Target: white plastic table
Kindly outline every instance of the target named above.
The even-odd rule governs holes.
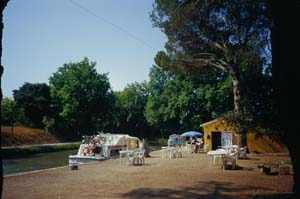
[[[239,146],[237,145],[229,145],[227,146],[222,146],[221,148],[226,150],[227,152],[228,153],[232,152],[237,151],[239,150]]]
[[[161,148],[161,153],[162,151],[161,156],[161,158],[164,159],[164,156],[167,157],[168,153],[170,147],[166,146],[162,147]]]
[[[120,160],[120,165],[122,162],[122,158],[123,156],[127,157],[129,153],[133,152],[132,151],[126,150],[121,150],[120,152],[119,150]]]
[[[227,154],[225,150],[213,150],[206,153],[209,155],[210,155],[210,166],[212,166],[214,164],[217,157],[221,157]]]
[[[168,156],[171,160],[172,157],[182,157],[181,148],[172,146],[163,146],[165,147],[161,147],[162,154],[161,155],[161,156],[163,160],[165,156],[167,160]]]

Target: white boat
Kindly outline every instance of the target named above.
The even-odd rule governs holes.
[[[77,155],[69,155],[69,166],[77,165],[79,164],[98,161],[118,157],[120,157],[120,151],[128,151],[138,149],[141,143],[139,138],[131,136],[127,134],[119,134],[102,133],[92,136],[84,136],[82,142],[79,147]]]

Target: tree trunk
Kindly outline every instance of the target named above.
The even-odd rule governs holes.
[[[240,87],[240,79],[237,68],[236,66],[232,64],[229,68],[230,69],[229,72],[232,78],[233,87],[234,105],[234,114],[237,116],[241,116],[242,114],[241,104]]]
[[[0,7],[1,11],[0,15],[1,19],[0,26],[0,86],[2,85],[1,81],[4,68],[3,69],[2,62],[2,45],[3,27],[4,27],[3,22],[3,13],[4,9],[6,6],[9,0],[1,0],[0,3]],[[1,193],[0,198],[2,198],[3,184],[3,172],[2,157],[2,153],[0,153],[0,170],[1,174],[0,183]],[[2,140],[2,136],[1,127],[0,129],[0,148],[1,146]],[[3,96],[2,93],[2,86],[0,89],[0,100],[2,101]],[[2,122],[2,116],[1,119],[1,124]],[[1,113],[0,115],[2,115]]]
[[[241,126],[240,121],[244,119],[243,116],[243,111],[241,103],[240,81],[240,79],[237,67],[236,68],[235,64],[231,64],[229,67],[229,74],[231,75],[232,79],[233,87],[234,107],[234,124],[236,132],[239,136],[238,145],[239,147],[243,147],[247,145],[247,137]]]
[[[236,132],[236,133],[240,135],[241,142],[239,142],[239,146],[242,147],[244,147],[246,136],[245,132],[242,130],[240,122],[243,117],[243,111],[241,103],[240,81],[240,77],[239,76],[237,67],[233,64],[231,64],[229,68],[229,74],[230,74],[232,78],[233,88],[234,106],[234,116],[233,114],[234,120],[234,124]]]
[[[299,64],[298,60],[299,56],[298,53],[299,43],[300,27],[297,15],[299,12],[300,3],[296,1],[286,2],[274,0],[271,3],[271,8],[273,20],[273,26],[271,30],[272,58],[272,69],[275,97],[275,102],[278,109],[278,121],[283,132],[284,137],[282,138],[288,149],[292,161],[294,174],[294,185],[293,190],[296,195],[300,195],[300,187],[299,180],[300,166],[299,162],[300,152],[300,145],[298,142],[297,134],[299,130],[297,127],[298,119],[297,115],[299,114],[297,107],[299,104],[299,100],[294,93],[298,88],[299,83],[297,83],[299,73],[296,71]]]
[[[14,127],[14,122],[11,122],[11,126],[10,139],[12,141],[10,141],[12,145],[14,142],[14,133],[13,135]]]

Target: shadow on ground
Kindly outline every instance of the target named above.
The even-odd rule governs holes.
[[[250,194],[256,192],[259,188],[251,185],[247,186],[243,186],[234,184],[230,182],[222,182],[222,183],[214,181],[199,182],[196,186],[191,187],[183,187],[179,189],[164,189],[142,188],[136,189],[126,193],[120,195],[118,196],[123,198],[138,199],[168,199],[195,199],[199,198],[204,199],[236,199],[234,198],[243,199],[247,199],[251,198],[255,194]]]
[[[295,199],[297,198],[296,195],[292,194],[271,194],[267,195],[257,195],[253,196],[253,199]]]
[[[238,170],[249,171],[254,171],[255,168],[251,167],[243,167],[236,165],[238,166],[232,167],[232,165],[228,165],[226,168],[226,170],[230,170],[234,171]]]

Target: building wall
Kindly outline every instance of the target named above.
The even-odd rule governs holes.
[[[255,138],[255,134],[250,132],[248,133],[247,134],[247,144],[249,152],[266,153],[281,152],[285,152],[288,150],[282,144],[278,143],[272,141],[269,137],[265,136],[259,138]],[[233,136],[232,144],[237,144],[238,143],[238,139],[236,134],[234,130],[231,126],[227,125],[224,119],[217,119],[206,123],[202,125],[204,133],[204,142],[206,146],[208,151],[213,149],[212,148],[212,141],[211,143],[212,132],[224,132],[224,131],[233,133],[232,138]]]
[[[211,150],[212,150],[212,145],[211,140],[212,136],[212,132],[216,132],[214,131],[221,132],[225,131],[228,132],[232,132],[233,134],[233,139],[232,143],[235,144],[237,143],[237,139],[235,135],[235,133],[232,127],[228,126],[223,119],[217,119],[215,120],[214,120],[204,126],[203,125],[204,137],[204,142],[206,145],[208,151]]]
[[[261,153],[278,153],[287,152],[287,149],[283,144],[277,143],[273,141],[267,136],[259,137],[260,138],[255,138],[255,134],[253,133],[248,133],[247,135],[248,147],[250,152]]]

